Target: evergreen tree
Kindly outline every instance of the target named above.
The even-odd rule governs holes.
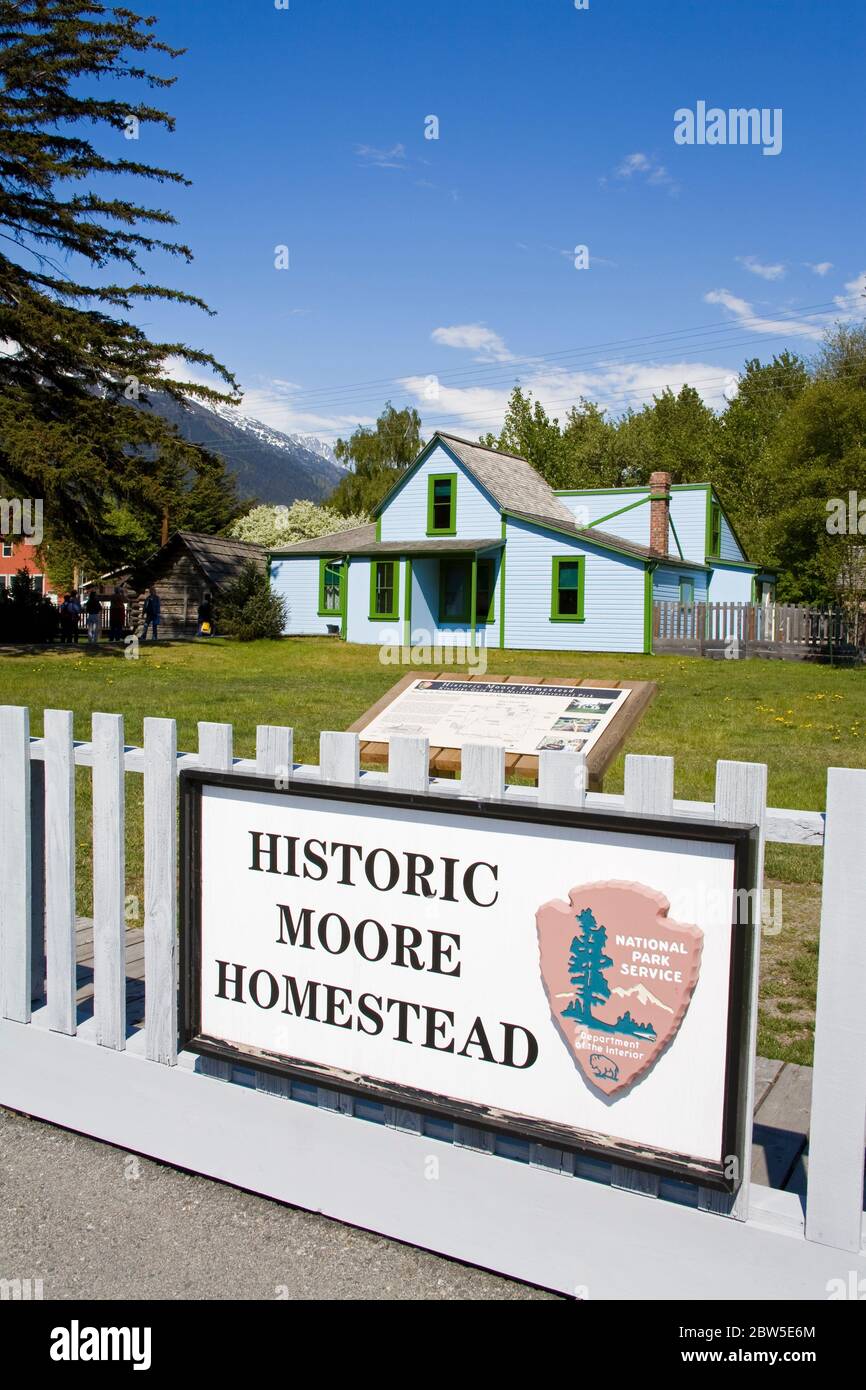
[[[219,601],[217,614],[219,630],[242,641],[261,639],[276,639],[282,636],[286,623],[286,601],[272,589],[267,576],[254,561],[248,561],[243,567],[237,579],[223,590]]]
[[[98,191],[113,177],[185,185],[182,174],[110,152],[146,124],[173,129],[173,119],[155,104],[129,99],[129,85],[137,82],[154,91],[170,87],[175,79],[150,69],[181,54],[156,38],[153,19],[89,0],[0,0],[0,64],[3,86],[0,128],[0,337],[8,346],[0,360],[0,477],[8,492],[45,499],[46,528],[56,540],[75,538],[87,553],[98,553],[102,568],[126,558],[116,551],[108,515],[120,505],[140,516],[160,516],[171,498],[159,491],[153,458],[170,454],[185,491],[207,476],[211,493],[218,480],[211,459],[150,411],[130,407],[134,399],[146,405],[149,390],[221,400],[238,398],[192,382],[174,382],[165,372],[169,357],[209,369],[235,394],[238,387],[232,374],[208,353],[179,342],[155,342],[131,319],[136,307],[149,300],[167,300],[211,311],[195,296],[148,281],[139,261],[150,251],[191,260],[189,248],[160,234],[176,221],[169,211]],[[88,136],[94,127],[108,137],[99,148]],[[109,279],[115,265],[121,268],[123,284]]]

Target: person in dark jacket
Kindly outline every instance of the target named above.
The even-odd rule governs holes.
[[[146,597],[143,610],[144,618],[144,627],[142,633],[141,642],[146,641],[148,626],[152,628],[152,640],[156,641],[158,637],[158,631],[161,619],[161,609],[160,600],[155,588],[151,586]]]
[[[115,587],[111,596],[109,608],[109,642],[122,642],[125,626],[125,604],[120,587]]]
[[[100,631],[102,610],[99,596],[95,588],[90,588],[84,607],[86,618],[88,641],[93,644],[98,643]]]
[[[198,622],[197,636],[209,637],[214,635],[214,612],[210,594],[206,592],[197,610]]]
[[[73,640],[73,631],[77,623],[77,614],[73,613],[71,605],[72,595],[68,593],[63,596],[58,611],[60,630],[60,645],[71,645]]]

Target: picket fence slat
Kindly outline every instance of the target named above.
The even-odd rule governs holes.
[[[258,726],[256,733],[256,771],[261,774],[284,780],[290,779],[293,771],[293,729],[277,726]]]
[[[324,731],[320,734],[320,768],[322,781],[352,786],[358,785],[359,777],[359,739],[357,733]]]
[[[46,940],[48,1023],[52,1030],[73,1035],[77,1025],[76,993],[75,886],[75,765],[73,755],[73,716],[70,711],[45,709],[44,716],[46,749],[45,770],[45,792]]]
[[[170,719],[148,717],[144,722],[144,815],[145,957],[145,1046],[148,1060],[175,1066],[177,1058],[177,999],[178,977],[177,942],[177,777],[176,772],[177,750],[176,722]]]
[[[391,790],[418,793],[426,792],[429,781],[429,739],[425,736],[400,735],[391,737],[389,745],[388,778],[388,785]]]
[[[30,766],[28,754],[29,728],[29,710],[20,707],[2,706],[0,710],[0,891],[0,986],[3,1017],[19,1023],[29,1023],[31,1015],[32,938],[30,884]]]
[[[863,1164],[866,1141],[866,1014],[863,1003],[866,968],[866,771],[834,768],[828,769],[827,800],[828,834],[825,843],[807,1196],[807,1236],[812,1240],[853,1252],[861,1250],[863,1211]]]
[[[92,738],[94,753],[92,781],[94,958],[94,1006],[97,1040],[100,1045],[118,1050],[125,1049],[126,1031],[125,867],[125,800],[123,755],[124,743],[123,717],[115,714],[94,713],[92,717]]]

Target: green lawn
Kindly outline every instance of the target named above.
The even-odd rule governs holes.
[[[320,729],[345,729],[407,670],[380,662],[378,649],[325,639],[294,639],[241,645],[218,639],[208,643],[145,646],[138,661],[107,649],[0,653],[0,702],[30,705],[32,733],[41,733],[44,707],[73,709],[76,738],[89,738],[93,710],[124,713],[127,743],[141,743],[144,716],[171,716],[177,720],[179,748],[196,749],[198,719],[233,723],[236,754],[252,756],[259,722],[294,726],[296,759],[316,762]],[[582,679],[654,679],[660,694],[627,745],[630,752],[671,754],[675,759],[677,797],[711,800],[718,757],[768,763],[770,805],[823,809],[827,766],[866,767],[866,674],[860,670],[768,661],[717,662],[696,658],[593,655],[510,651],[491,653],[490,673]],[[769,845],[767,856],[768,886],[781,890],[782,930],[764,940],[760,1049],[767,1055],[805,1062],[811,1059],[820,868],[820,851]],[[128,893],[141,896],[141,778],[128,774]],[[78,840],[89,842],[89,774],[79,769]],[[83,853],[79,868],[79,911],[90,912],[90,868]],[[606,790],[622,790],[622,757],[607,773]]]

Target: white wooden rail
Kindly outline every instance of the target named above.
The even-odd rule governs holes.
[[[672,1297],[825,1297],[825,1282],[853,1268],[866,1277],[862,1208],[866,1100],[866,771],[830,769],[827,814],[766,807],[766,767],[719,761],[714,804],[675,799],[673,758],[628,756],[623,796],[589,792],[582,756],[548,751],[540,757],[538,788],[505,786],[503,750],[485,744],[465,748],[461,780],[429,779],[426,739],[393,738],[388,773],[360,772],[357,734],[322,733],[319,767],[294,765],[292,730],[268,725],[257,729],[255,759],[234,758],[231,724],[201,723],[198,753],[178,753],[174,720],[145,719],[143,749],[125,745],[120,715],[94,714],[91,741],[73,743],[70,712],[45,711],[44,738],[30,738],[28,710],[0,706],[0,1102],[141,1152],[476,1263],[569,1292],[589,1284],[592,1297],[645,1297],[642,1254],[652,1239],[661,1294]],[[533,1143],[529,1165],[499,1156],[491,1132],[456,1123],[452,1145],[425,1136],[422,1114],[386,1106],[384,1126],[353,1119],[353,1097],[319,1087],[317,1105],[288,1104],[293,1083],[256,1071],[254,1087],[231,1085],[232,1065],[177,1053],[177,774],[184,766],[263,774],[283,784],[290,778],[487,799],[615,808],[646,814],[683,814],[760,824],[764,841],[820,846],[826,840],[807,1215],[795,1195],[750,1185],[748,1171],[735,1201],[700,1190],[696,1210],[667,1199],[658,1178],[614,1165],[606,1182],[587,1181],[580,1160],[551,1146]],[[125,1001],[124,846],[124,773],[144,774],[145,1027],[127,1037]],[[75,993],[75,767],[93,768],[94,1018],[76,1026]],[[30,1010],[41,968],[43,916],[47,957],[47,1005]],[[438,1189],[420,1176],[432,1147],[448,1177]]]

